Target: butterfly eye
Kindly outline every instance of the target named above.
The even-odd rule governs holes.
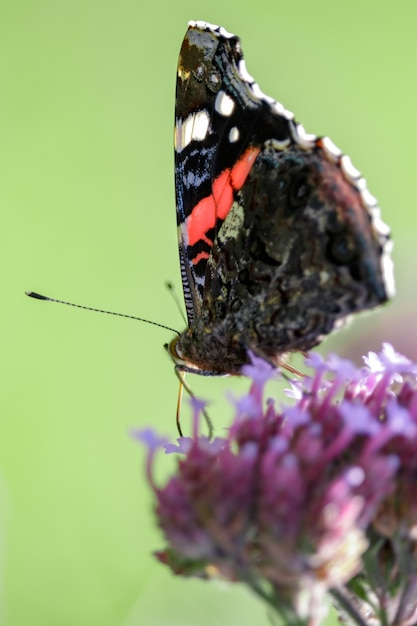
[[[305,173],[300,173],[292,179],[289,190],[288,194],[288,198],[290,207],[296,209],[300,207],[305,204],[310,194],[310,187],[307,182],[307,177]]]

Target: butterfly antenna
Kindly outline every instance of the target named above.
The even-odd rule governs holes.
[[[172,282],[167,281],[166,284],[167,289],[169,290],[179,311],[182,318],[186,326],[187,324],[188,326],[188,322],[185,317],[178,294]]]
[[[112,311],[91,307],[70,302],[48,297],[39,293],[31,291],[28,291],[24,293],[30,297],[36,299],[62,304],[73,307],[91,311],[135,320],[150,324],[170,331],[180,335],[178,331],[172,328],[162,324],[143,318],[135,316]]]

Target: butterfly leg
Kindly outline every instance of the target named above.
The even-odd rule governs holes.
[[[285,363],[285,362],[280,364],[280,368],[286,370],[291,373],[301,378],[303,378],[307,375],[288,363]],[[286,375],[284,373],[284,372],[281,372],[283,376],[289,379],[291,379]]]
[[[251,346],[247,349],[258,357],[262,359],[267,363],[271,365],[274,369],[278,369],[283,377],[289,381],[292,379],[282,370],[285,370],[290,373],[301,378],[305,378],[305,374],[290,364],[288,361],[284,360],[276,362],[272,361],[271,358],[266,355],[256,346]],[[306,355],[309,353],[304,353],[302,354]]]
[[[180,437],[183,437],[180,421],[181,410],[183,391],[184,387],[185,373],[179,373],[175,367],[175,371],[180,382],[177,402],[176,415],[176,423],[178,432]]]
[[[183,390],[184,388],[192,399],[196,397],[190,387],[185,380],[185,376],[186,372],[184,370],[180,365],[176,365],[174,369],[177,377],[180,383],[177,405],[176,418],[177,429],[180,436],[182,437],[183,435],[180,422],[181,409]],[[203,409],[202,413],[207,425],[208,431],[208,436],[211,440],[213,436],[213,424],[206,410]]]

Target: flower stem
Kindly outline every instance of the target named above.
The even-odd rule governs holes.
[[[332,588],[330,591],[330,595],[333,596],[339,607],[349,615],[355,624],[359,626],[368,626],[367,622],[365,621],[360,613],[353,604],[347,594],[342,591],[341,588]]]
[[[252,578],[247,578],[245,582],[252,591],[266,603],[273,612],[274,615],[278,615],[287,626],[306,626],[308,620],[300,618],[296,613],[296,611],[286,602],[284,598],[279,598],[275,592],[269,593],[257,582]]]

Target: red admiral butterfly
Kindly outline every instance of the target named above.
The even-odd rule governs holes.
[[[177,76],[175,134],[175,178],[180,264],[189,327],[167,346],[182,384],[184,371],[204,375],[238,374],[252,352],[276,366],[290,367],[285,361],[286,353],[311,349],[351,314],[380,305],[393,295],[390,230],[381,220],[377,202],[367,190],[365,180],[341,151],[327,138],[307,134],[290,111],[263,93],[246,70],[239,39],[222,28],[203,22],[190,22],[180,53]],[[30,291],[31,298],[62,302]],[[90,307],[65,303],[86,309]]]
[[[238,374],[250,351],[279,367],[288,351],[305,351],[316,345],[349,315],[382,304],[393,294],[390,230],[381,220],[377,202],[367,190],[365,181],[346,156],[327,138],[307,134],[290,111],[263,93],[246,70],[239,39],[222,28],[203,22],[190,22],[180,53],[177,76],[175,124],[175,178],[180,264],[189,327],[168,346],[178,372],[192,372],[205,375]]]

